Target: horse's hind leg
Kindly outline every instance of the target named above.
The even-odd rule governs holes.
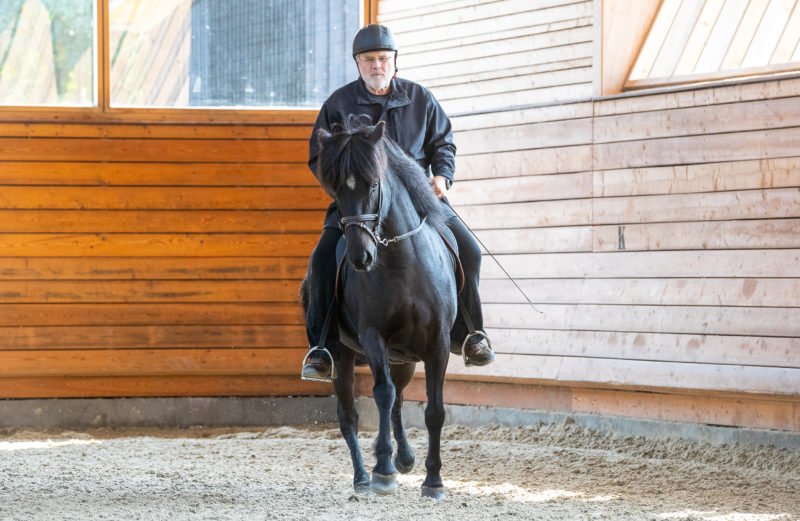
[[[354,472],[354,487],[357,492],[365,492],[369,490],[370,482],[370,477],[365,467],[357,436],[358,430],[358,416],[354,401],[354,367],[355,353],[349,349],[342,347],[337,376],[334,381],[334,388],[338,399],[337,414],[341,432],[350,451]]]
[[[413,451],[409,445],[402,421],[403,391],[412,379],[415,371],[416,363],[409,363],[407,364],[399,364],[391,366],[391,376],[396,388],[396,398],[392,410],[392,420],[394,436],[397,443],[397,452],[395,456],[394,463],[400,473],[409,473],[414,468],[415,457]]]
[[[443,392],[445,372],[447,366],[449,351],[449,340],[448,335],[444,334],[434,353],[425,360],[426,385],[428,402],[425,412],[425,421],[429,436],[428,453],[426,459],[426,466],[427,474],[422,486],[422,496],[441,499],[446,495],[440,473],[442,464],[440,454],[441,432],[445,417]]]

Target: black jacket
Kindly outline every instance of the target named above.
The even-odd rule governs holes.
[[[433,174],[443,176],[452,182],[455,172],[455,156],[456,148],[453,142],[451,125],[449,119],[436,99],[427,89],[413,82],[398,78],[392,80],[391,91],[385,107],[372,100],[363,82],[360,78],[335,91],[324,103],[318,115],[310,141],[308,164],[315,176],[318,151],[317,130],[321,128],[329,130],[332,124],[343,122],[349,114],[366,114],[375,125],[381,120],[385,121],[388,134],[409,156],[413,158],[426,170],[430,166]]]

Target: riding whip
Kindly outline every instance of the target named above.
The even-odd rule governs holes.
[[[527,302],[534,310],[540,314],[545,314],[533,304],[528,296],[520,287],[514,279],[507,271],[495,256],[477,236],[477,235],[462,218],[449,202],[446,196],[442,195],[440,199],[449,207],[461,222],[470,232],[476,240],[484,249],[492,259],[500,268],[505,275],[514,285],[517,289],[525,298]]]

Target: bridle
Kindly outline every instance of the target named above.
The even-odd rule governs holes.
[[[383,194],[382,187],[379,181],[378,187],[379,193],[378,213],[362,214],[343,217],[339,220],[343,228],[345,234],[350,226],[356,226],[364,230],[375,243],[377,245],[387,246],[392,243],[397,243],[418,233],[422,228],[427,220],[427,216],[423,217],[419,225],[411,231],[401,234],[391,238],[381,238],[378,231],[381,219]],[[371,230],[365,223],[375,221],[375,224]]]

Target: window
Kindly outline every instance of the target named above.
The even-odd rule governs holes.
[[[334,89],[356,78],[357,72],[349,53],[352,37],[361,25],[359,0],[144,0],[112,0],[110,10],[111,106],[207,107],[318,107]]]
[[[363,22],[364,0],[0,0],[0,106],[28,106],[91,107],[104,112],[116,108],[318,108],[332,91],[357,77],[357,69],[350,56],[351,39]]]
[[[793,72],[800,71],[800,3],[795,0],[664,0],[657,14],[625,85],[628,89],[738,77]]]
[[[23,106],[92,106],[96,104],[96,24],[95,0],[1,0],[0,5],[0,104]]]

